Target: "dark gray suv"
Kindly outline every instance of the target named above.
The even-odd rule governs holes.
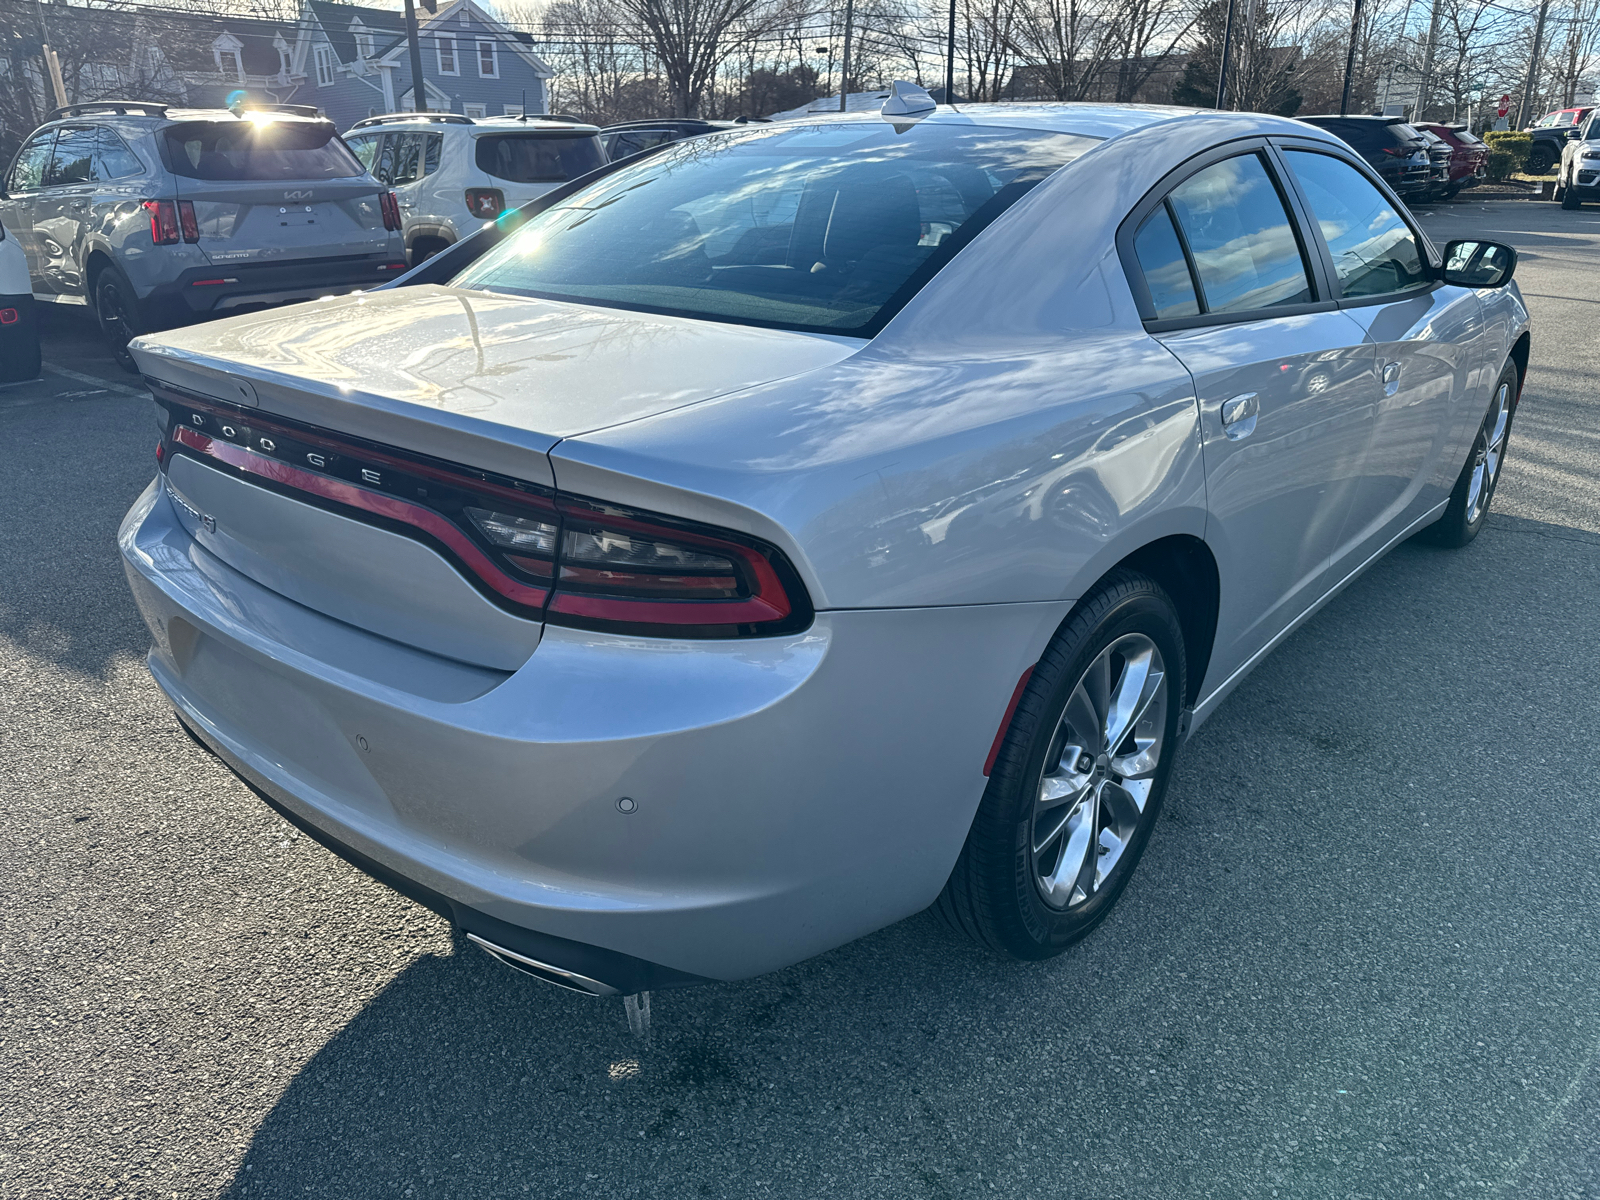
[[[61,109],[25,142],[5,176],[0,215],[27,255],[34,296],[38,301],[91,306],[124,367],[133,369],[125,344],[136,334],[255,307],[348,292],[383,282],[406,269],[395,197],[368,173],[315,108],[299,106],[230,110],[183,109],[131,102],[100,102]]]

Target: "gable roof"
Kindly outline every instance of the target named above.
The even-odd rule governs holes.
[[[359,19],[361,25],[374,34],[374,56],[381,56],[405,39],[404,12],[335,2],[331,0],[305,0],[304,9],[312,14],[320,26],[341,63],[350,64],[360,58],[351,25]]]

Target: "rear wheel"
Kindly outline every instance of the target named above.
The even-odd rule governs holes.
[[[1535,144],[1529,153],[1526,165],[1526,169],[1529,174],[1541,175],[1549,172],[1555,163],[1555,158],[1550,149],[1544,145]]]
[[[1579,209],[1581,205],[1581,200],[1575,188],[1569,187],[1561,190],[1560,199],[1562,208],[1569,211]]]
[[[97,279],[95,289],[95,307],[99,325],[118,365],[130,373],[137,373],[137,367],[128,348],[129,341],[147,330],[140,307],[130,288],[113,269],[105,269]]]
[[[989,947],[1020,959],[1044,959],[1058,954],[1100,924],[1118,899],[1144,850],[1160,809],[1177,744],[1178,722],[1185,695],[1185,653],[1178,616],[1165,591],[1145,576],[1119,570],[1082,604],[1041,657],[1020,700],[964,848],[935,908],[948,923]]]
[[[1453,490],[1444,516],[1425,532],[1435,544],[1449,548],[1463,547],[1473,540],[1481,530],[1502,472],[1509,439],[1509,431],[1518,397],[1520,377],[1514,364],[1508,362],[1495,386],[1491,403],[1473,443],[1471,451]]]

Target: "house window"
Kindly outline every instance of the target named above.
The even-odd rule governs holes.
[[[330,47],[324,44],[319,44],[314,47],[313,53],[317,85],[322,88],[334,84],[334,69],[332,52]]]
[[[490,40],[480,40],[477,42],[478,68],[480,77],[491,78],[498,78],[495,43]]]
[[[463,115],[469,118],[476,119],[481,119],[486,117],[487,113],[485,104],[463,104]]]
[[[441,75],[455,75],[459,74],[456,57],[456,41],[454,37],[448,36],[440,36],[436,42],[438,57],[438,68]]]
[[[502,107],[504,115],[510,117],[520,117],[524,115],[524,110],[522,105],[518,104],[507,104]]]
[[[364,59],[370,59],[374,53],[374,40],[372,34],[365,32],[358,32],[356,36],[356,45],[359,56]]]
[[[227,50],[219,52],[219,64],[220,72],[225,76],[231,76],[243,83],[244,79],[241,56],[238,51]]]

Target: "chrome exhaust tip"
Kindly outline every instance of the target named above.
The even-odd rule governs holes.
[[[617,988],[570,970],[531,958],[498,945],[472,932],[467,932],[465,937],[492,957],[508,967],[542,981],[567,990],[594,997],[613,997],[623,995]]]

